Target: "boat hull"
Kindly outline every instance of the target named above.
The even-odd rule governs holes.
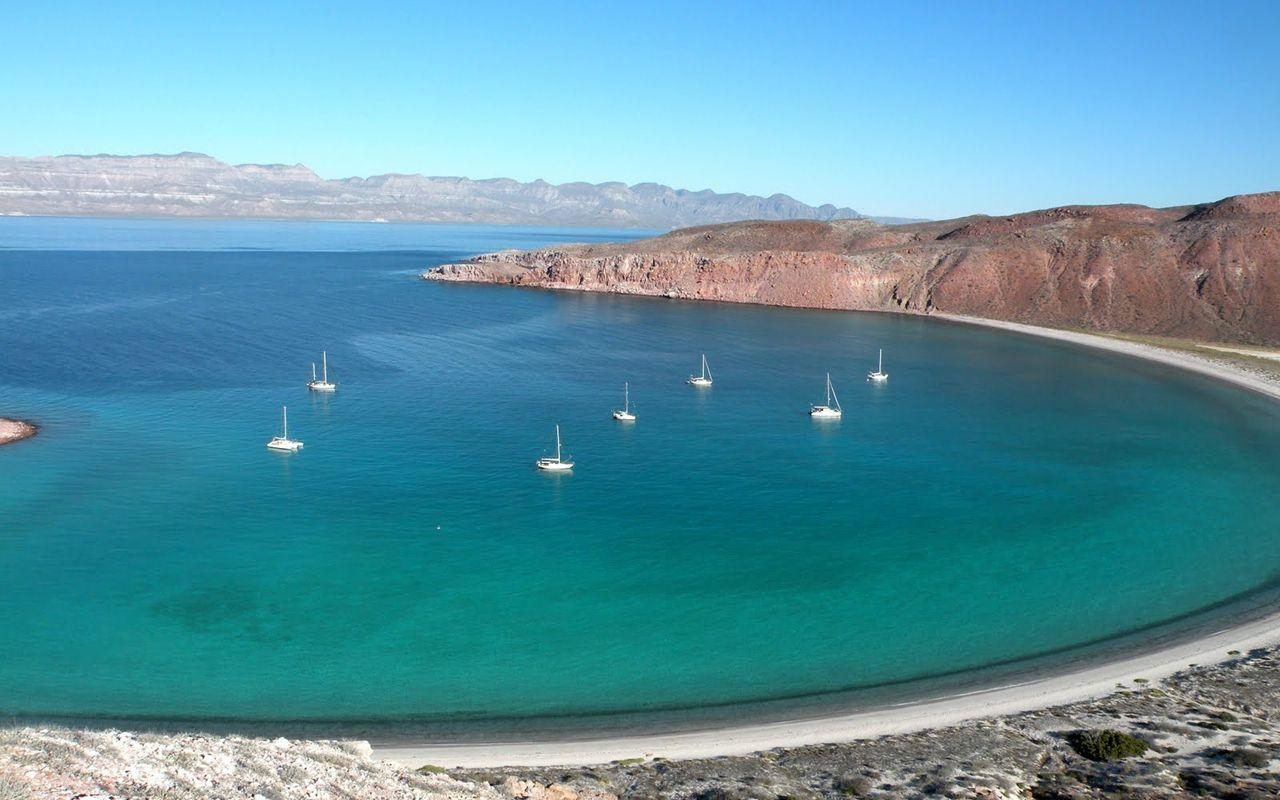
[[[574,466],[573,462],[547,460],[540,459],[536,462],[536,466],[539,470],[555,472],[571,470]]]

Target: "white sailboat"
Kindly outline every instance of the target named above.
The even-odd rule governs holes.
[[[829,373],[826,378],[826,390],[827,396],[825,405],[811,405],[810,416],[816,419],[833,419],[842,417],[842,410],[834,390]]]
[[[282,407],[282,425],[283,429],[282,434],[271,439],[266,445],[268,449],[284,452],[295,452],[303,448],[303,442],[288,438],[287,419],[287,407]]]
[[[559,426],[556,424],[556,454],[554,458],[550,457],[542,457],[536,460],[536,467],[541,470],[554,471],[563,471],[572,469],[574,465],[573,460],[561,458],[561,450],[562,451]]]
[[[710,387],[713,383],[712,377],[705,354],[702,354],[701,361],[701,371],[700,375],[694,376],[690,376],[687,381],[688,384],[698,387]]]
[[[630,410],[629,399],[629,384],[624,382],[624,409],[620,410],[614,410],[612,413],[613,419],[620,421],[636,421],[636,415]]]
[[[883,371],[883,350],[880,348],[879,355],[879,362],[876,370],[867,374],[867,379],[874,382],[880,382],[887,381],[889,374]]]
[[[317,380],[316,365],[312,361],[312,377],[307,386],[309,390],[321,392],[332,392],[336,391],[336,383],[329,382],[327,375],[327,351],[322,351],[322,376]]]

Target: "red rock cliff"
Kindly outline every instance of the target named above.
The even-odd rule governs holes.
[[[929,313],[936,311],[1039,324],[1263,344],[1280,344],[1280,192],[1232,197],[1207,205],[1162,209],[1128,205],[1058,208],[1004,217],[979,217],[887,227],[864,220],[824,222],[746,222],[682,229],[659,237],[620,244],[572,246],[534,251],[487,254],[462,264],[446,265],[423,275],[428,278],[806,307]]]

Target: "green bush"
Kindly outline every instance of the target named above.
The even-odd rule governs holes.
[[[1094,731],[1074,731],[1067,736],[1068,743],[1076,753],[1090,760],[1102,762],[1143,755],[1150,747],[1145,740],[1120,731],[1110,729]]]

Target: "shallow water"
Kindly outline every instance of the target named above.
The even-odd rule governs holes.
[[[427,283],[415,271],[477,251],[630,235],[611,232],[340,224],[0,220],[0,411],[40,421],[40,436],[0,451],[0,713],[267,719],[489,718],[691,707],[863,688],[1025,658],[1161,623],[1269,583],[1280,564],[1280,413],[1272,402],[1191,374],[1066,345],[917,318],[794,310]],[[550,447],[556,422],[579,466],[569,475],[538,474],[532,461]],[[846,414],[841,422],[814,423],[805,413],[830,370]],[[264,450],[286,402],[303,452],[285,457]],[[340,390],[332,397],[309,396],[303,385],[323,347]],[[609,419],[628,380],[640,420],[629,427]],[[682,383],[705,350],[716,378],[711,390]],[[864,381],[879,346],[886,350],[887,385]]]

